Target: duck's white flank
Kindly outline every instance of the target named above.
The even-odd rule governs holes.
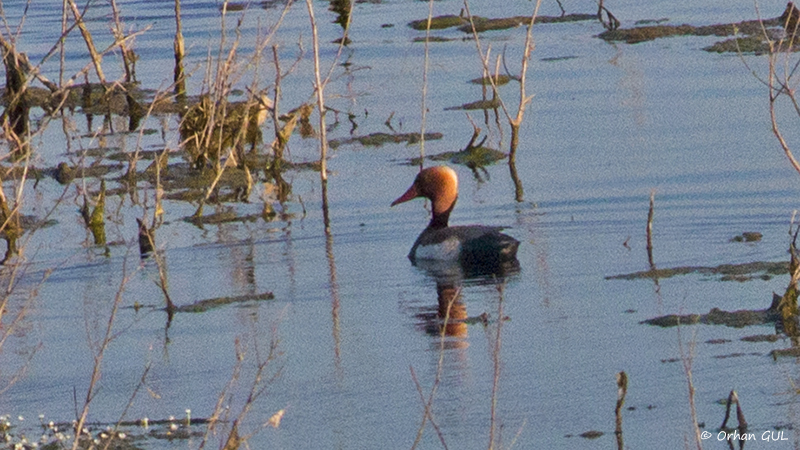
[[[437,244],[423,245],[418,246],[416,250],[416,259],[429,260],[452,261],[456,261],[459,259],[463,241],[454,235]]]

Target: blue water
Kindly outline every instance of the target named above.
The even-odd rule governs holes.
[[[740,337],[775,332],[769,325],[737,329],[706,325],[664,330],[639,323],[656,315],[767,308],[774,292],[786,290],[788,275],[739,283],[696,274],[658,280],[606,280],[607,276],[646,270],[645,229],[650,191],[655,189],[654,258],[657,268],[787,260],[788,231],[800,184],[770,130],[767,91],[736,55],[709,54],[700,49],[718,38],[676,37],[635,45],[606,43],[594,37],[604,29],[597,21],[537,26],[527,88],[534,97],[525,115],[517,165],[525,189],[524,202],[516,202],[507,166],[501,161],[478,181],[467,167],[457,167],[461,191],[450,223],[500,225],[520,241],[520,273],[507,279],[501,294],[493,284],[464,284],[461,298],[469,316],[503,314],[496,399],[496,448],[614,448],[615,373],[625,370],[630,380],[623,419],[624,443],[631,448],[672,449],[694,441],[680,340],[687,355],[693,345],[692,371],[698,420],[715,433],[725,413],[718,401],[736,389],[753,433],[795,423],[797,370],[791,358],[774,362],[767,353],[789,343],[744,343]],[[245,402],[258,358],[264,360],[273,339],[279,352],[267,367],[268,384],[245,419],[242,434],[259,429],[277,410],[286,410],[279,428],[266,427],[250,439],[250,448],[411,448],[425,410],[413,379],[427,396],[436,387],[432,416],[448,448],[488,448],[498,321],[471,325],[442,341],[425,318],[436,308],[436,281],[404,257],[429,218],[422,201],[388,207],[412,182],[418,168],[404,163],[419,153],[419,145],[389,144],[376,148],[352,144],[331,152],[329,163],[330,237],[323,230],[319,173],[288,171],[293,195],[281,206],[258,184],[248,203],[230,205],[240,214],[259,214],[265,200],[288,215],[283,219],[198,228],[180,219],[193,213],[195,204],[165,202],[165,224],[157,231],[173,301],[180,306],[215,297],[274,292],[274,300],[177,315],[168,328],[157,268],[152,259],[141,262],[135,245],[136,223],[144,208],[118,196],[107,199],[108,239],[129,243],[112,247],[109,257],[93,247],[78,214],[80,180],[56,203],[64,188],[49,178],[25,187],[23,213],[41,215],[53,207],[58,225],[37,231],[25,245],[24,273],[9,312],[26,305],[26,316],[0,353],[0,390],[17,367],[28,369],[0,398],[0,410],[21,430],[34,428],[39,419],[70,422],[86,396],[96,343],[102,338],[118,291],[120,303],[89,420],[116,423],[148,366],[147,376],[124,417],[128,420],[210,416],[235,371],[237,339],[244,353],[241,375],[226,392],[232,420]],[[383,124],[392,113],[392,126],[401,133],[420,130],[423,46],[406,23],[427,15],[427,2],[356,3],[351,40],[325,92],[330,107],[355,114],[356,135],[391,131]],[[473,41],[431,43],[426,128],[445,137],[424,143],[427,154],[459,150],[467,144],[473,129],[463,112],[444,109],[480,99],[481,87],[466,82],[482,74]],[[172,3],[120,2],[125,29],[151,28],[135,39],[141,85],[165,90],[172,75]],[[303,60],[284,80],[282,109],[289,110],[312,97],[311,35],[305,3],[294,4],[275,38],[284,71],[304,48]],[[626,27],[638,20],[668,18],[670,23],[710,24],[755,18],[753,5],[721,2],[643,4],[631,1],[609,6]],[[78,162],[82,149],[103,146],[135,150],[138,135],[113,135],[101,140],[85,137],[87,122],[78,112],[66,118],[77,130],[65,132],[57,119],[39,137],[35,165]],[[183,6],[192,92],[201,91],[207,53],[217,54],[220,24],[217,2],[196,2]],[[59,6],[33,4],[17,43],[35,62],[54,44],[60,28]],[[481,44],[517,71],[524,28],[486,33]],[[241,59],[252,55],[258,28],[273,25],[281,10],[252,7],[242,17]],[[324,70],[332,65],[340,32],[326,3],[314,3],[320,29]],[[510,133],[501,112],[500,127],[477,111],[469,113],[493,147],[507,150]],[[165,134],[145,135],[139,145],[146,149],[178,148],[177,117],[167,117]],[[474,14],[491,17],[531,13],[532,2],[515,2],[500,10],[489,1],[469,5]],[[89,11],[98,46],[109,44],[110,10],[100,3]],[[78,33],[67,39],[66,74],[76,73],[89,61]],[[318,160],[318,140],[292,137],[288,157],[295,162]],[[144,440],[145,448],[198,448],[200,436],[183,441]],[[259,87],[275,81],[270,49],[258,64]],[[781,104],[780,113],[790,143],[798,141],[790,108]],[[440,437],[428,421],[419,448],[440,447]],[[448,0],[434,3],[435,14],[458,14],[464,3]],[[342,113],[328,138],[349,138],[350,125]],[[500,90],[514,114],[520,92],[513,82]],[[744,231],[761,231],[763,240],[751,244],[729,242]],[[784,3],[759,3],[762,17],[779,16]],[[109,80],[121,75],[116,55],[103,59]],[[748,64],[765,77],[767,57],[744,56]],[[568,12],[593,12],[597,5],[563,1]],[[10,24],[18,22],[20,4],[5,4]],[[57,56],[41,72],[58,80]],[[577,437],[590,429],[605,433],[597,441]],[[556,3],[546,3],[541,14],[559,15]],[[747,448],[786,448],[757,440]],[[163,122],[151,117],[144,126],[161,131]],[[251,82],[254,71],[245,68],[240,88]],[[462,38],[461,31],[442,30],[434,35]],[[226,25],[231,31],[242,12],[232,12]],[[704,442],[707,448],[728,448],[714,438]],[[795,446],[798,438],[790,428],[785,434]],[[222,446],[224,432],[208,444]],[[131,436],[150,431],[132,426]]]

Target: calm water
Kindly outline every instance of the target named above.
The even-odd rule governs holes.
[[[509,278],[501,294],[493,284],[467,282],[461,290],[468,316],[503,313],[496,403],[499,443],[520,448],[614,448],[615,373],[625,370],[630,378],[623,430],[629,448],[673,449],[693,440],[685,372],[678,343],[696,342],[692,367],[698,420],[715,433],[725,413],[718,401],[736,388],[754,434],[784,426],[784,443],[752,442],[747,448],[786,448],[800,445],[794,425],[799,408],[794,391],[799,375],[795,360],[772,361],[768,353],[789,343],[747,343],[741,337],[775,332],[770,325],[737,329],[708,325],[662,330],[639,322],[663,314],[767,308],[773,292],[784,292],[788,276],[737,283],[699,275],[639,281],[605,280],[606,276],[648,269],[644,231],[650,190],[655,189],[654,260],[661,267],[787,260],[789,223],[800,185],[770,131],[766,90],[736,56],[702,52],[715,38],[673,38],[635,45],[609,44],[594,37],[603,30],[597,21],[538,26],[527,87],[535,96],[523,122],[518,167],[525,189],[525,201],[517,204],[506,164],[493,165],[478,181],[467,167],[457,166],[462,190],[451,223],[504,225],[520,242],[520,273]],[[442,343],[430,318],[437,304],[437,281],[404,257],[428,219],[422,201],[388,207],[410,184],[418,168],[406,164],[420,148],[392,143],[378,148],[352,144],[333,150],[329,164],[330,238],[324,234],[318,173],[288,172],[293,197],[282,207],[286,220],[197,227],[182,221],[196,206],[168,201],[156,244],[164,253],[171,297],[179,306],[214,297],[274,292],[275,300],[177,316],[167,329],[154,261],[140,262],[134,242],[142,206],[118,197],[109,198],[108,239],[131,242],[111,249],[110,257],[91,247],[79,214],[81,181],[74,183],[54,213],[58,225],[38,231],[26,245],[22,289],[37,292],[19,332],[3,345],[1,377],[7,381],[33,348],[38,348],[21,379],[0,396],[0,412],[34,436],[39,413],[48,420],[69,421],[75,417],[73,391],[81,403],[92,371],[92,344],[102,337],[117,292],[123,297],[89,420],[110,424],[118,420],[148,365],[147,380],[127,410],[127,420],[210,416],[235,367],[237,339],[246,351],[241,377],[229,392],[233,416],[240,410],[251,384],[257,347],[263,360],[273,337],[281,354],[267,367],[271,380],[245,420],[243,434],[263,424],[278,410],[286,410],[279,429],[267,428],[251,439],[250,448],[410,448],[424,414],[414,377],[428,396],[439,373],[432,413],[449,449],[488,447],[497,323],[468,325]],[[395,131],[419,131],[423,49],[407,22],[427,16],[427,2],[358,3],[353,14],[351,40],[326,92],[331,107],[355,114],[356,135],[391,131],[383,124],[391,114]],[[468,143],[473,129],[463,112],[444,109],[480,99],[480,87],[466,82],[482,74],[473,41],[431,43],[427,127],[445,138],[425,143],[426,154],[459,150]],[[145,88],[164,88],[171,78],[173,17],[170,2],[119,2],[126,28],[150,29],[136,39],[139,78]],[[638,20],[668,18],[670,23],[710,24],[755,18],[752,3],[622,2],[609,6],[626,27]],[[295,4],[276,37],[284,69],[298,56],[300,39],[306,55],[284,82],[283,109],[295,107],[311,96],[311,34],[304,4]],[[68,146],[61,122],[52,123],[40,139],[35,164],[78,163],[82,149],[103,146],[134,151],[137,135],[113,135],[99,141],[86,138],[87,120],[75,113]],[[189,90],[200,92],[207,53],[217,51],[220,25],[218,3],[203,1],[184,7],[185,33],[194,74]],[[60,30],[60,2],[33,3],[17,45],[36,62],[51,47]],[[24,213],[44,216],[64,189],[49,178],[26,188]],[[505,46],[509,69],[517,70],[524,29],[485,33],[482,43],[498,55]],[[330,66],[341,31],[325,2],[316,2],[324,67]],[[273,25],[281,10],[252,8],[243,16],[242,53],[252,52],[257,29]],[[177,117],[148,120],[144,127],[165,131],[143,137],[143,149],[177,148]],[[519,0],[500,9],[490,1],[470,4],[473,14],[491,17],[529,14],[533,4]],[[317,160],[317,140],[292,138],[290,160],[300,162]],[[86,64],[85,48],[76,33],[69,41],[65,73],[74,73]],[[108,45],[109,9],[100,3],[90,13],[99,46]],[[471,112],[492,146],[507,149],[509,132]],[[145,439],[145,448],[197,448],[200,437],[183,440]],[[259,214],[264,203],[259,185],[247,204],[224,205],[241,214]],[[262,87],[274,80],[270,51],[258,68]],[[462,1],[435,1],[435,14],[459,14]],[[428,423],[419,448],[440,447],[439,436]],[[761,231],[764,240],[751,244],[729,242],[744,231]],[[784,2],[760,2],[762,17],[779,16]],[[329,138],[349,138],[350,126],[342,114]],[[594,12],[594,2],[563,2],[568,12]],[[119,61],[113,54],[104,58],[108,78],[119,77]],[[3,5],[12,25],[17,22],[23,2]],[[748,64],[765,76],[766,57],[746,56]],[[510,105],[517,103],[517,83],[501,88]],[[42,71],[58,80],[57,56]],[[591,429],[606,433],[596,441],[576,436]],[[545,2],[541,14],[559,15],[555,2]],[[445,37],[463,37],[453,29],[433,33]],[[713,437],[705,448],[728,448]]]

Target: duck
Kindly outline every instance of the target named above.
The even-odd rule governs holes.
[[[414,265],[421,261],[436,261],[457,263],[465,268],[478,269],[482,272],[499,270],[509,263],[518,263],[516,257],[520,241],[501,232],[504,227],[478,225],[458,226],[449,226],[448,221],[458,196],[458,178],[455,170],[447,166],[432,166],[419,172],[410,188],[402,195],[391,203],[391,207],[421,197],[431,200],[432,210],[432,217],[428,225],[417,238],[410,251],[408,257]]]

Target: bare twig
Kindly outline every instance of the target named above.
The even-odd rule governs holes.
[[[320,165],[320,178],[324,184],[327,180],[327,148],[328,150],[326,127],[325,114],[324,91],[325,85],[322,81],[320,72],[319,43],[318,30],[314,13],[312,1],[306,0],[312,31],[312,38],[315,84],[314,86],[319,114]]]
[[[541,0],[537,0],[535,4],[528,23],[525,41],[521,59],[521,66],[519,79],[520,87],[520,98],[516,115],[512,116],[507,106],[500,95],[494,77],[488,77],[494,96],[498,101],[506,117],[511,129],[511,138],[509,148],[509,167],[510,175],[515,186],[515,198],[517,202],[522,202],[524,198],[524,190],[516,168],[516,153],[518,148],[520,127],[527,105],[533,100],[533,95],[526,95],[526,78],[531,52],[536,48],[532,30],[541,4]],[[483,68],[484,73],[491,73],[489,62],[489,51],[483,51],[473,17],[469,9],[468,0],[464,0],[465,10],[471,25],[474,40]]]
[[[127,273],[127,264],[128,258],[126,257],[123,261],[122,269],[123,277],[120,283],[109,314],[102,339],[98,342],[89,341],[89,345],[92,350],[94,360],[87,390],[75,427],[75,438],[73,443],[72,450],[77,450],[79,447],[84,428],[92,401],[97,393],[98,385],[102,371],[102,365],[105,354],[115,336],[113,332],[114,324],[117,316],[117,312],[121,304],[125,288],[132,275]]]
[[[618,389],[618,393],[615,411],[615,434],[617,442],[617,446],[618,450],[623,450],[624,446],[622,424],[622,408],[623,408],[627,391],[628,379],[626,372],[622,371],[616,375],[616,380]]]
[[[136,82],[135,71],[135,56],[128,46],[127,41],[124,37],[123,29],[118,8],[115,0],[110,0],[115,28],[113,30],[115,40],[120,42],[119,46],[121,55],[123,60],[123,65],[125,73],[125,82],[128,83]]]
[[[419,145],[420,151],[420,171],[423,169],[425,156],[425,137],[427,113],[427,106],[426,102],[427,98],[429,59],[429,45],[431,24],[433,16],[433,0],[429,0],[428,11],[428,16],[426,24],[426,33],[425,37],[422,85],[421,110],[420,139]]]
[[[689,343],[688,348],[685,348],[681,333],[682,328],[679,323],[677,329],[677,333],[680,355],[687,383],[689,407],[692,424],[692,428],[695,438],[697,450],[702,450],[702,444],[701,433],[697,419],[697,415],[695,403],[695,388],[693,383],[692,370],[692,365],[694,356],[696,340],[696,335],[693,335],[692,339]]]
[[[493,373],[490,414],[489,444],[487,449],[494,450],[496,443],[494,438],[498,428],[497,407],[497,401],[501,368],[501,361],[500,357],[502,346],[502,330],[505,319],[504,308],[504,289],[505,283],[501,282],[496,285],[498,296],[497,316],[496,327],[492,352]]]
[[[651,190],[650,197],[649,206],[646,229],[646,239],[647,243],[646,246],[649,266],[651,270],[655,270],[655,266],[653,256],[653,245],[652,234],[653,230],[654,208],[654,204],[655,190]]]
[[[78,27],[86,44],[95,68],[96,73],[101,84],[105,85],[106,81],[102,66],[102,53],[98,53],[93,41],[91,34],[83,21],[83,16],[85,13],[80,12],[74,0],[66,0],[71,12],[72,12],[74,20]],[[89,4],[87,3],[87,9]]]
[[[174,42],[174,57],[175,61],[174,74],[174,89],[177,101],[182,102],[186,100],[186,82],[183,64],[183,60],[185,52],[181,18],[181,7],[180,0],[175,0],[175,9],[176,30]]]

